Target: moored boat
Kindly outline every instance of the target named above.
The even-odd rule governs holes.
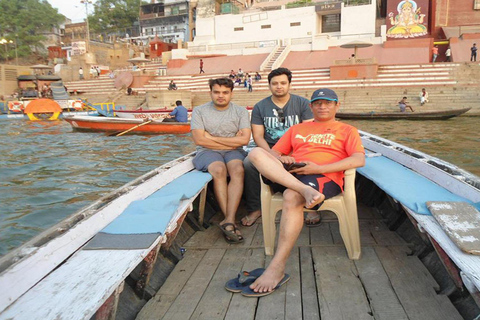
[[[375,111],[367,112],[339,112],[336,114],[336,118],[343,119],[355,119],[362,120],[360,119],[377,120],[422,120],[444,120],[452,118],[463,114],[469,111],[472,108],[463,108],[459,109],[442,110],[432,111],[426,111],[404,112],[379,112]]]
[[[240,271],[263,267],[270,259],[264,255],[262,225],[257,223],[252,228],[241,228],[246,240],[240,245],[226,245],[218,229],[208,227],[219,219],[208,186],[210,176],[193,170],[192,153],[166,164],[122,187],[75,214],[0,260],[0,287],[9,289],[0,292],[0,319],[88,319],[95,314],[114,313],[118,304],[123,317],[131,319],[253,318],[332,319],[473,319],[479,316],[480,256],[463,252],[455,245],[437,220],[430,214],[426,202],[461,202],[472,207],[480,201],[480,179],[455,166],[407,147],[360,131],[367,153],[367,165],[357,170],[357,194],[363,258],[354,261],[348,259],[335,215],[323,212],[324,220],[318,228],[304,228],[287,266],[292,279],[266,299],[247,298],[223,290],[226,280],[235,277]]]
[[[162,109],[157,109],[155,110],[115,110],[116,115],[120,118],[133,119],[163,119],[167,117],[170,112],[172,112],[172,110]],[[192,109],[188,110],[188,118],[190,119],[191,117]]]
[[[187,133],[190,131],[190,123],[170,122],[163,122],[159,120],[148,121],[150,123],[144,123],[147,121],[141,119],[129,119],[109,117],[75,116],[69,116],[64,118],[72,127],[74,130],[87,131],[119,132],[129,130],[136,126],[136,128],[130,131],[130,133],[155,134],[166,133],[172,133],[176,134]]]

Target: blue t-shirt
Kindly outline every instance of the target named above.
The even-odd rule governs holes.
[[[178,122],[188,122],[188,110],[182,105],[178,106],[168,115],[173,116],[175,116],[175,121]]]

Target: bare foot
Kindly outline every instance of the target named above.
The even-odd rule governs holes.
[[[250,227],[251,226],[256,222],[261,215],[261,211],[259,210],[255,211],[254,211],[245,216],[241,219],[241,224],[244,226]]]
[[[284,273],[284,269],[271,267],[269,266],[265,271],[254,283],[250,285],[250,288],[256,292],[269,292],[273,290],[279,283],[285,275]]]
[[[305,208],[312,208],[316,205],[322,202],[325,198],[325,196],[321,193],[309,186],[306,186],[303,190],[301,194],[305,198],[306,202]]]

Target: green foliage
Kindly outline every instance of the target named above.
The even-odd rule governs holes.
[[[134,23],[139,20],[140,0],[97,0],[94,4],[94,14],[89,16],[89,22],[90,28],[93,32],[102,33],[113,33],[124,30],[127,28],[131,28]]]
[[[64,19],[63,15],[59,14],[57,9],[53,8],[46,0],[0,0],[0,38],[4,38],[16,42],[19,56],[27,56],[37,49],[43,47],[41,42],[46,39],[43,33],[52,31],[52,28],[59,26]],[[8,55],[11,59],[14,55],[14,45],[7,45]],[[6,55],[5,48],[0,48],[0,54],[3,59]]]
[[[299,0],[294,2],[288,3],[286,4],[286,8],[291,8],[302,7],[306,6],[313,5],[313,4],[312,0]]]

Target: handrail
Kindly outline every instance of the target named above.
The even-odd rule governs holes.
[[[275,61],[272,65],[272,69],[276,69],[276,68],[280,67],[280,66],[284,61],[288,55],[288,54],[290,51],[290,45],[285,46],[285,47],[280,55]]]
[[[262,63],[260,66],[260,71],[264,71],[266,67],[266,66],[271,59],[275,54],[280,46],[280,45],[278,42],[277,44]]]

